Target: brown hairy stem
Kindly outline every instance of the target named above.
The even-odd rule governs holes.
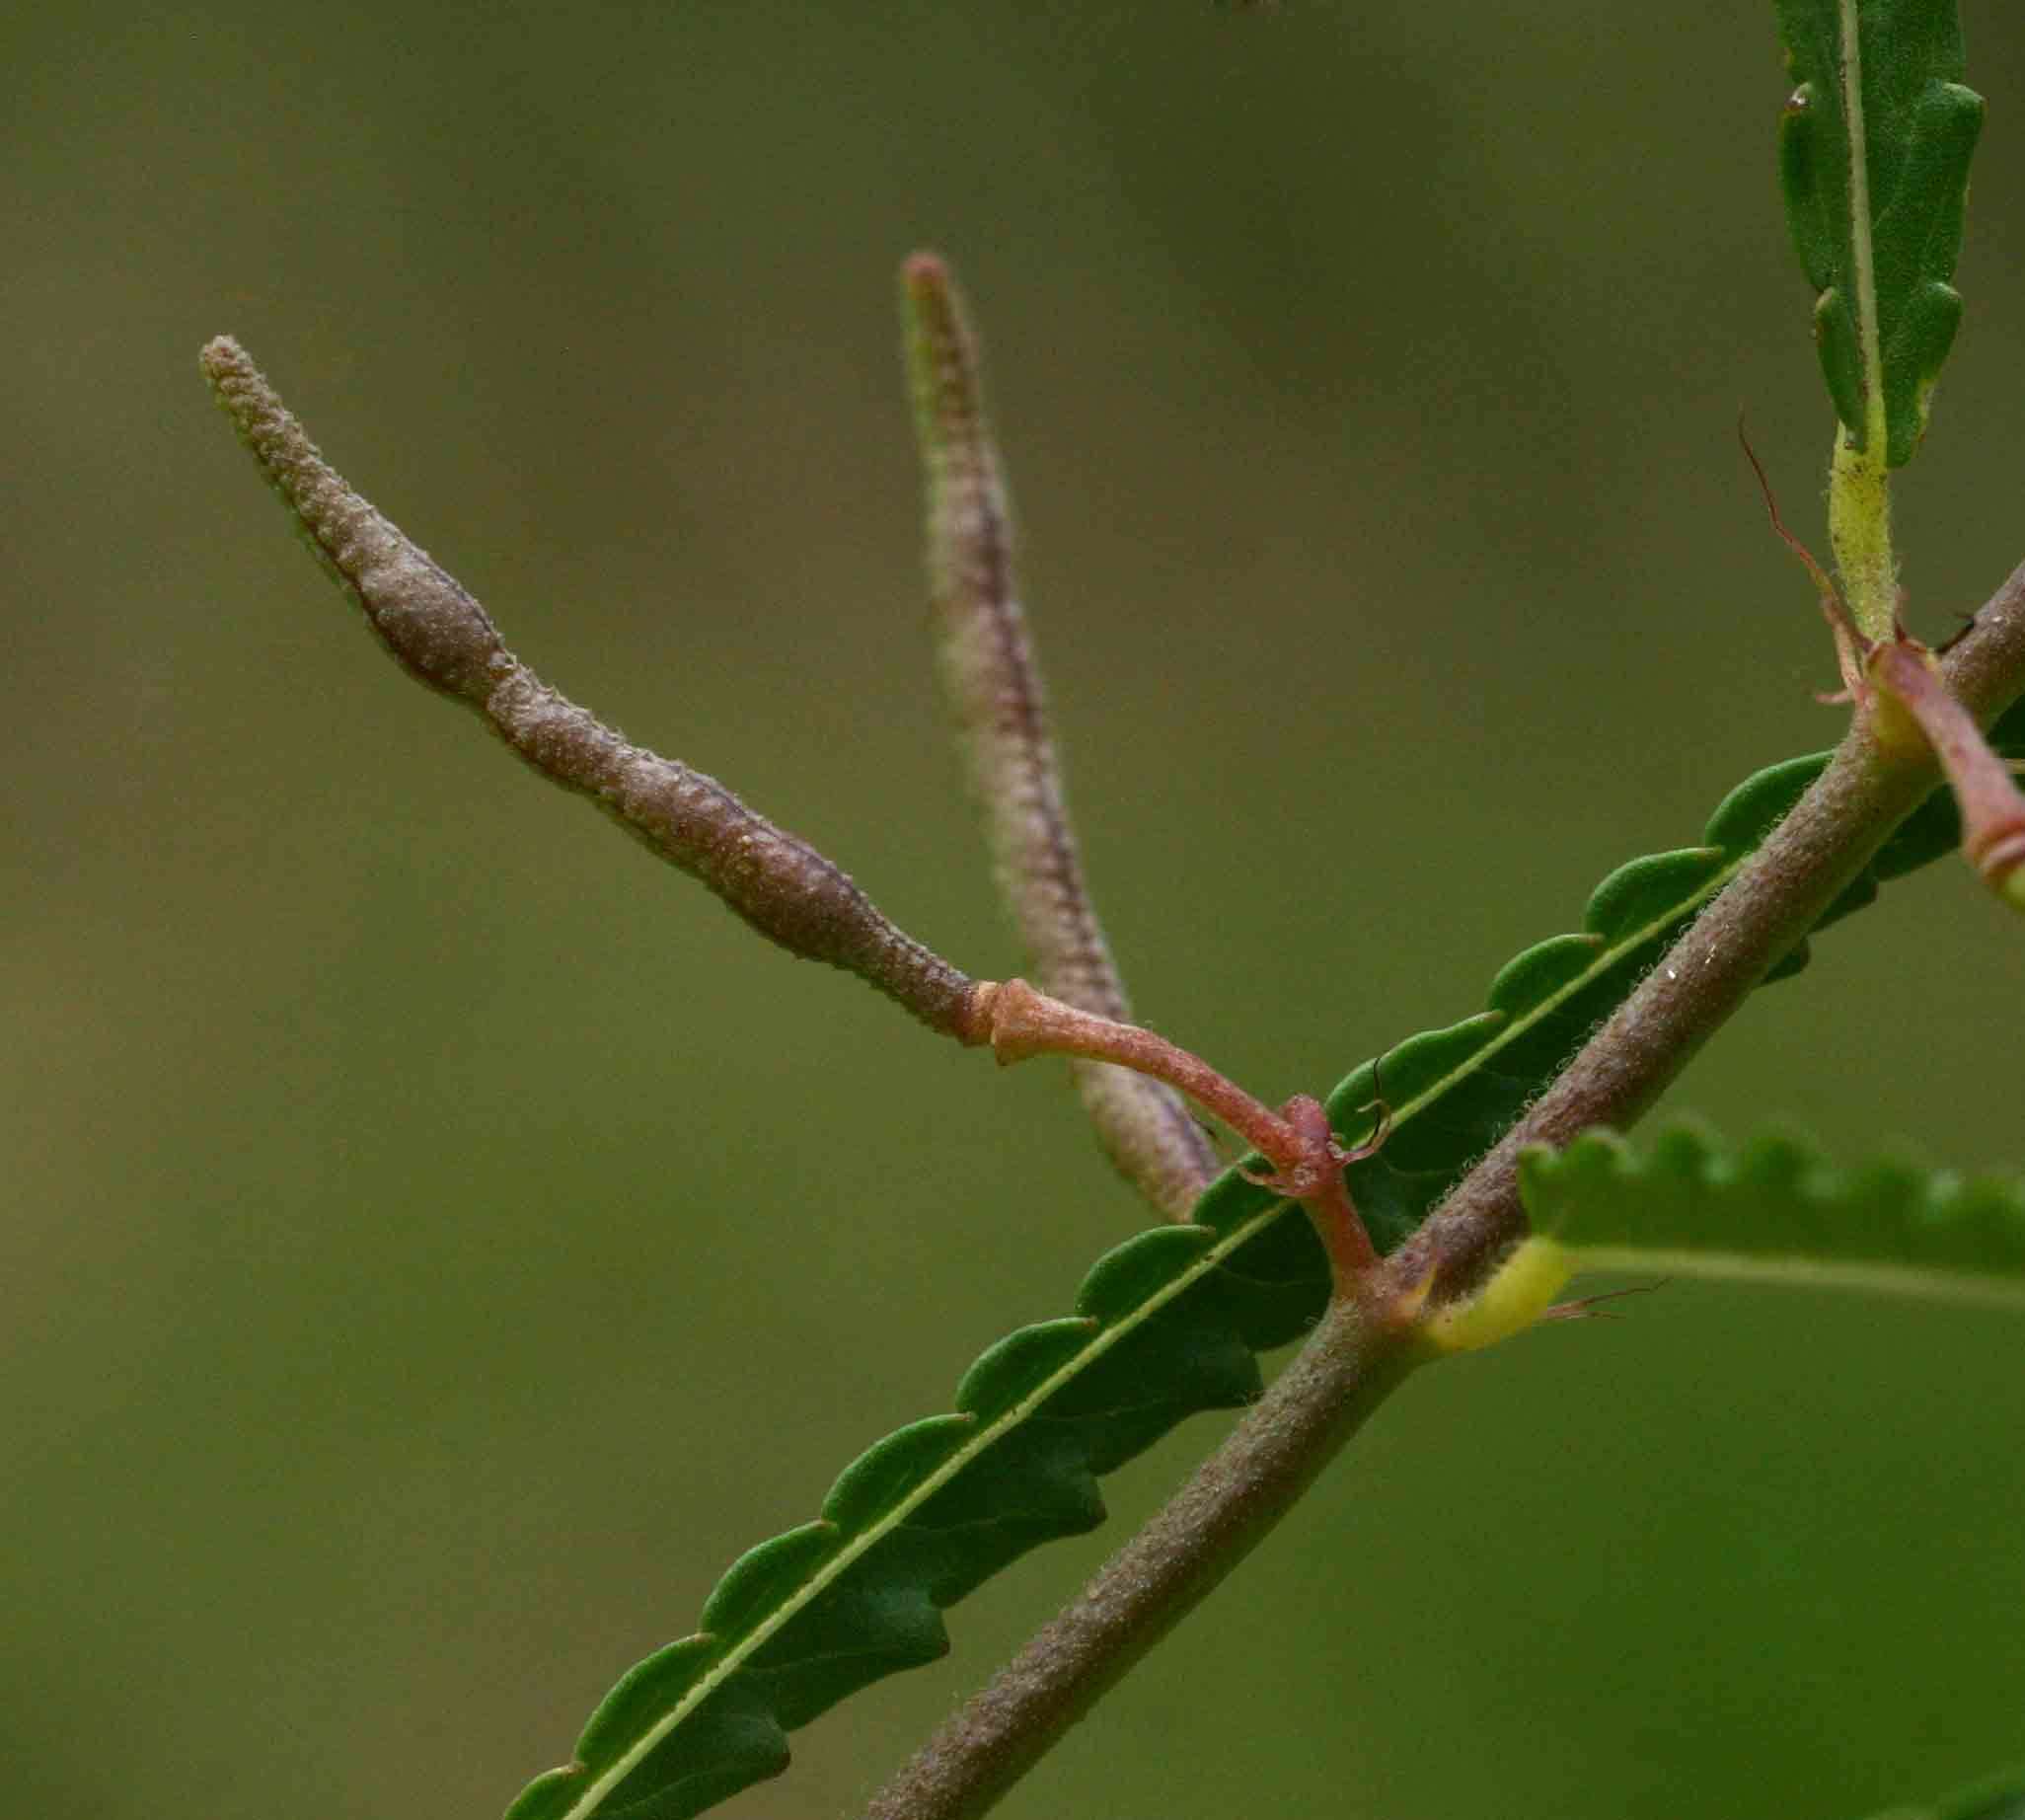
[[[473,707],[513,749],[552,781],[585,796],[662,858],[698,879],[761,934],[793,953],[853,971],[939,1032],[973,1044],[986,1039],[973,1014],[977,983],[891,923],[844,872],[797,837],[759,815],[713,778],[635,745],[548,685],[506,648],[490,617],[475,598],[332,469],[239,344],[221,336],[202,350],[199,362],[221,405],[333,573],[359,603],[388,648],[416,679]]]
[[[1394,1332],[1352,1303],[1336,1302],[1271,1390],[1158,1516],[979,1695],[960,1708],[872,1801],[864,1820],[977,1820],[1249,1552],[1399,1381],[1414,1360],[1410,1346],[1356,1336]],[[1821,779],[1534,1107],[1385,1264],[1396,1321],[1422,1287],[1447,1300],[1473,1292],[1527,1230],[1516,1160],[1529,1143],[1562,1143],[1589,1124],[1630,1125],[1780,957],[1790,949],[1935,782],[1925,755],[1889,756],[1860,722]],[[1987,603],[1942,666],[1952,693],[1984,724],[2025,693],[2025,565]]]
[[[902,266],[902,294],[909,367],[929,496],[928,563],[943,685],[968,746],[974,789],[985,811],[1000,883],[1042,990],[1059,1000],[1119,1024],[1130,1023],[1130,1006],[1083,873],[1047,721],[1045,691],[1015,587],[1012,524],[997,451],[984,411],[975,340],[950,272],[934,254],[917,254]],[[1220,1163],[1176,1093],[1161,1082],[1101,1060],[1079,1059],[1072,1070],[1099,1141],[1117,1169],[1170,1219],[1185,1219]]]
[[[1397,1252],[1393,1264],[1435,1272],[1437,1301],[1471,1294],[1528,1229],[1516,1174],[1521,1153],[1532,1144],[1561,1145],[1596,1123],[1623,1129],[1643,1114],[1777,961],[1794,948],[1937,782],[1933,755],[1915,742],[1879,738],[1874,717],[1860,715],[1827,769],[1627,1000],[1597,1029],[1564,1072]],[[1975,724],[1986,725],[2025,693],[2025,565],[2019,566],[1976,615],[1973,624],[1941,659],[1941,679]]]

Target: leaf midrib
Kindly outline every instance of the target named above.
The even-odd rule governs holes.
[[[1826,1259],[1795,1251],[1756,1253],[1735,1251],[1641,1247],[1631,1243],[1595,1246],[1557,1241],[1577,1271],[1659,1272],[1701,1279],[1872,1292],[1930,1302],[1947,1302],[2012,1311],[2025,1309],[2025,1281],[1964,1270],[1882,1260]]]
[[[1101,1327],[1085,1346],[994,1420],[981,1426],[975,1435],[881,1517],[857,1535],[762,1622],[751,1630],[661,1717],[567,1808],[562,1820],[585,1820],[632,1771],[775,1634],[838,1577],[998,1440],[1024,1422],[1050,1397],[1289,1207],[1283,1200],[1242,1222],[1204,1249],[1202,1255],[1133,1310]]]
[[[1422,1109],[1449,1093],[1566,1001],[1584,991],[1622,957],[1623,953],[1663,935],[1667,929],[1707,901],[1732,879],[1750,855],[1746,853],[1720,869],[1691,893],[1682,898],[1674,907],[1614,944],[1604,943],[1591,964],[1519,1017],[1512,1018],[1466,1061],[1395,1110],[1393,1126],[1403,1125]]]
[[[1090,1342],[976,1434],[877,1521],[856,1536],[769,1616],[728,1648],[724,1656],[580,1794],[561,1820],[590,1820],[612,1790],[801,1610],[993,1444],[1027,1420],[1046,1400],[1296,1204],[1282,1199],[1238,1223],[1136,1308],[1103,1327]],[[1395,1110],[1395,1129],[1427,1108],[1605,972],[1626,952],[1659,936],[1721,889],[1743,865],[1748,853],[1727,864],[1670,909],[1614,943],[1605,944],[1589,966],[1506,1024],[1466,1061]]]
[[[1867,160],[1867,135],[1862,89],[1859,0],[1838,0],[1840,46],[1838,78],[1842,93],[1842,115],[1849,151],[1852,279],[1865,380],[1865,447],[1883,464],[1888,430],[1884,393]]]

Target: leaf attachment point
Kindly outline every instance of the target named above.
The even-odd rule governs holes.
[[[1814,320],[1824,376],[1849,445],[1896,468],[1910,460],[1925,427],[1930,392],[1961,321],[1962,301],[1952,282],[1960,249],[1969,166],[1982,123],[1983,99],[1961,83],[1966,58],[1954,0],[1775,0],[1794,89],[1780,123],[1780,171],[1791,236],[1804,272],[1818,294]]]
[[[1378,1283],[1379,1256],[1345,1184],[1344,1170],[1379,1153],[1389,1122],[1382,1101],[1357,1110],[1380,1112],[1371,1135],[1353,1148],[1342,1145],[1321,1102],[1299,1095],[1274,1111],[1194,1055],[1151,1031],[1087,1013],[1015,979],[983,989],[994,1051],[1002,1065],[1048,1054],[1106,1061],[1167,1084],[1231,1126],[1266,1160],[1268,1170],[1239,1169],[1240,1176],[1257,1187],[1305,1206],[1328,1256],[1335,1299],[1368,1302],[1374,1315],[1402,1320],[1396,1297]]]
[[[1981,127],[1983,99],[1961,84],[1965,55],[1954,0],[1775,0],[1794,89],[1780,120],[1780,172],[1792,239],[1803,270],[1816,291],[1815,330],[1821,366],[1840,424],[1831,465],[1830,534],[1851,611],[1867,638],[1891,637],[1896,621],[1898,581],[1890,528],[1889,472],[1910,460],[1925,430],[1932,389],[1959,326],[1963,303],[1952,283],[1961,243],[1969,165]]]

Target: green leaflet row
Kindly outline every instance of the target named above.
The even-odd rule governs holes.
[[[982,1356],[958,1385],[952,1412],[920,1420],[877,1443],[840,1476],[816,1521],[760,1545],[732,1565],[705,1606],[699,1629],[629,1671],[588,1721],[569,1765],[537,1779],[511,1806],[509,1820],[684,1820],[786,1767],[788,1733],[874,1679],[944,1653],[943,1610],[1040,1542],[1092,1529],[1105,1514],[1096,1481],[1197,1411],[1241,1406],[1260,1393],[1257,1352],[1296,1339],[1323,1310],[1329,1277],[1306,1217],[1232,1170],[1205,1193],[1194,1225],[1158,1227],[1111,1251],[1084,1279],[1071,1316],[1017,1330]],[[1388,1251],[1413,1230],[1472,1159],[1492,1144],[1827,765],[1824,753],[1779,764],[1749,779],[1718,805],[1699,846],[1634,861],[1612,874],[1592,894],[1579,931],[1531,948],[1500,971],[1479,1016],[1409,1039],[1352,1073],[1328,1100],[1338,1130],[1353,1135],[1380,1076],[1395,1122],[1385,1151],[1351,1170],[1352,1188],[1378,1243]],[[1959,834],[1952,800],[1943,789],[1919,807],[1823,919],[1823,926],[1869,903],[1879,885],[1951,850]],[[2025,704],[1991,729],[1999,750],[2025,756]],[[1804,943],[1771,975],[1788,977],[1807,962]]]
[[[1965,53],[1954,0],[1776,0],[1775,9],[1794,86],[1780,124],[1780,174],[1791,237],[1805,275],[1817,293],[1815,329],[1822,369],[1838,417],[1860,449],[1869,447],[1872,354],[1881,383],[1888,467],[1909,462],[1925,428],[1929,395],[1955,336],[1964,306],[1951,282],[1960,251],[1970,164],[1983,119],[1983,99],[1961,84]],[[1845,80],[1853,63],[1861,82]]]
[[[1967,1178],[1903,1160],[1878,1160],[1850,1170],[1836,1169],[1809,1143],[1786,1133],[1762,1136],[1731,1152],[1698,1127],[1674,1127],[1638,1150],[1606,1130],[1584,1133],[1562,1151],[1533,1150],[1521,1163],[1521,1185],[1536,1237],[1561,1249],[1574,1268],[1652,1269],[1679,1274],[1855,1289],[2025,1310],[2025,1182],[2003,1177]]]

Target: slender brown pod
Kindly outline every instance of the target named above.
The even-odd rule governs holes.
[[[985,810],[1000,882],[1041,989],[1058,1000],[1115,1023],[1130,1023],[1129,1004],[1084,877],[1048,727],[1045,692],[1016,592],[1011,518],[998,455],[983,407],[974,338],[947,266],[933,254],[917,254],[903,265],[902,287],[908,361],[929,496],[928,563],[943,683],[968,745],[974,786]],[[1106,1155],[1152,1203],[1172,1218],[1183,1220],[1220,1164],[1177,1093],[1159,1082],[1103,1061],[1074,1060],[1076,1083]]]
[[[988,1039],[977,1013],[978,984],[892,924],[846,873],[803,841],[765,819],[710,776],[637,746],[548,685],[509,651],[482,604],[332,469],[237,341],[222,336],[203,347],[199,364],[222,406],[330,570],[359,603],[388,648],[414,677],[476,709],[514,750],[552,781],[587,796],[659,856],[703,882],[752,927],[792,953],[845,968],[885,993],[931,1027],[972,1045]]]

